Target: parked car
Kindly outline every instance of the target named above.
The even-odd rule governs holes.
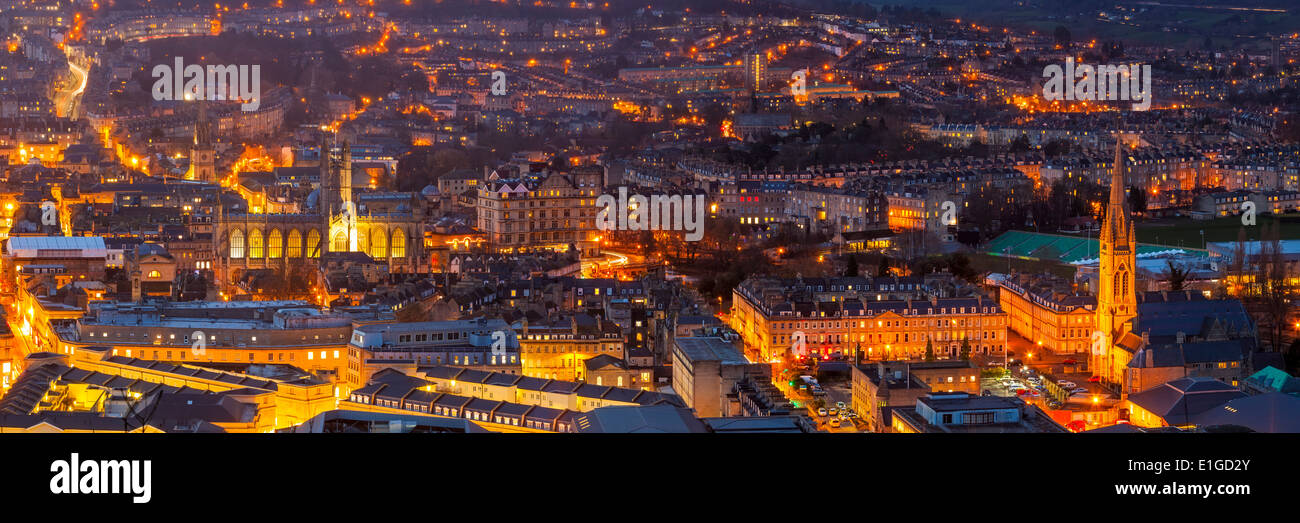
[[[1071,381],[1065,380],[1058,380],[1057,383],[1058,385],[1067,390],[1075,388],[1077,385]]]
[[[1101,381],[1101,377],[1098,375],[1094,375],[1089,378],[1088,381],[1092,383],[1097,383]]]
[[[835,428],[839,428],[841,425],[841,421],[837,418],[832,418],[829,423],[830,427]]]
[[[827,416],[827,410],[824,408],[819,408],[816,413],[820,416]]]
[[[1071,358],[1066,359],[1061,362],[1066,365],[1074,365],[1078,363],[1079,362],[1075,359]]]
[[[846,408],[846,404],[842,401],[838,401],[837,403],[836,401],[836,406],[838,409],[843,410]]]
[[[1089,391],[1085,388],[1084,388],[1078,387],[1080,388],[1075,388],[1070,392],[1073,394],[1088,393]]]
[[[833,407],[829,409],[828,415],[833,417],[837,415],[838,411],[838,409]]]

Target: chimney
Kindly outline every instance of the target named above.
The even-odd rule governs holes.
[[[1181,344],[1185,342],[1185,333],[1182,331],[1178,331],[1176,334],[1176,343]]]

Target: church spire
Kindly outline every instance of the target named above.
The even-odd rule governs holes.
[[[1125,157],[1124,146],[1122,136],[1117,135],[1117,139],[1111,179],[1110,205],[1114,205],[1118,204],[1122,205],[1126,202],[1125,193],[1125,180],[1124,161]]]

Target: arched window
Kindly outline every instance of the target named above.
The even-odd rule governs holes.
[[[392,231],[391,247],[391,251],[390,253],[393,258],[402,258],[406,256],[405,250],[406,246],[406,240],[404,231],[399,228]]]
[[[380,228],[376,227],[371,235],[371,253],[372,258],[379,259],[387,257],[387,234]]]
[[[357,235],[358,241],[357,243],[359,252],[365,253],[369,252],[369,241],[370,234],[364,229],[357,229]]]
[[[1122,264],[1118,269],[1116,276],[1115,291],[1115,298],[1121,298],[1127,295],[1128,281],[1126,267]]]
[[[306,256],[310,258],[319,258],[320,254],[321,235],[318,229],[311,229],[307,237],[305,248]]]
[[[299,230],[292,228],[288,236],[287,255],[288,258],[298,258],[302,256],[302,236]]]
[[[242,230],[236,229],[231,232],[230,239],[230,258],[241,259],[244,257],[245,249],[245,238]]]
[[[283,255],[283,239],[281,231],[273,228],[268,238],[268,257],[274,259],[280,259]]]
[[[254,229],[249,234],[249,258],[264,258],[264,239],[260,230]]]
[[[161,275],[160,271],[156,270],[151,270],[148,275],[148,278],[159,278],[162,276]]]
[[[333,234],[330,243],[331,252],[347,252],[349,249],[347,232],[343,230],[340,230]]]

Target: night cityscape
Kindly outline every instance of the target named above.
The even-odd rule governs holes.
[[[724,434],[940,434],[988,442],[965,434],[1041,434],[1017,442],[1076,440],[1070,433],[1119,433],[1130,447],[1155,434],[1300,433],[1300,8],[1285,0],[1239,0],[1200,5],[1114,0],[900,1],[900,6],[845,0],[492,1],[486,0],[0,0],[0,433],[272,433],[435,433]],[[93,492],[75,455],[49,469],[74,492]],[[1191,470],[1154,461],[1129,471]],[[781,447],[825,438],[783,435]]]

